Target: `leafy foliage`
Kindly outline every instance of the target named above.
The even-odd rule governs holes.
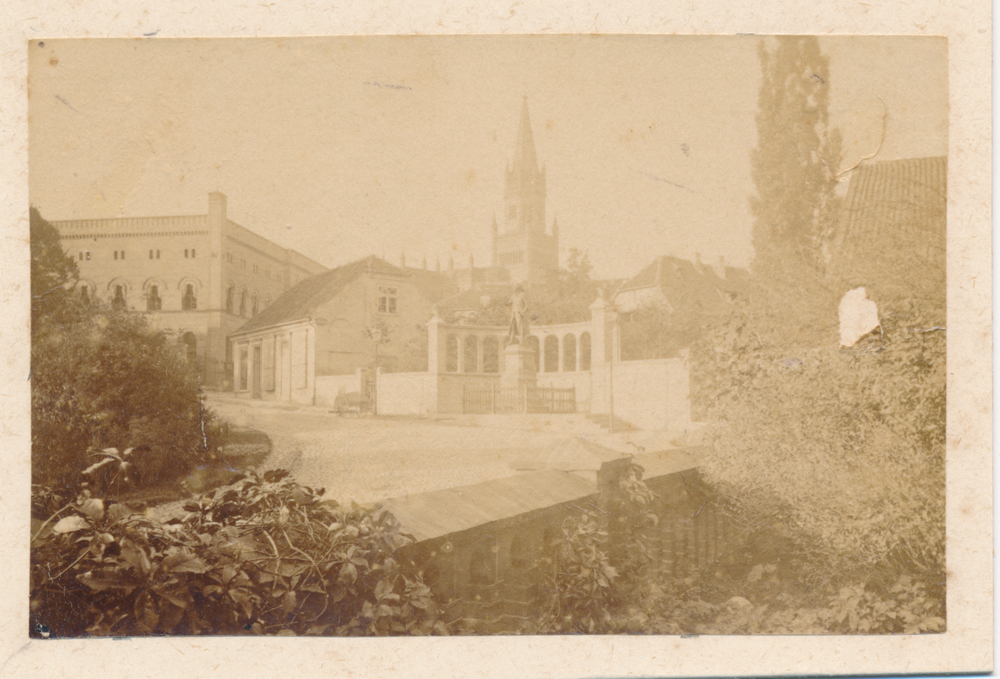
[[[842,260],[824,273],[822,255],[836,211],[831,174],[839,163],[836,133],[827,128],[828,67],[814,38],[780,38],[773,53],[761,48],[763,76],[758,114],[758,145],[753,158],[757,195],[753,202],[756,289],[694,354],[694,401],[708,405],[712,445],[702,458],[702,472],[732,502],[751,534],[770,528],[791,541],[794,551],[808,559],[815,584],[855,581],[886,588],[903,572],[914,571],[936,581],[944,568],[944,464],[946,353],[943,292],[909,284],[914,274],[887,267],[869,294],[878,306],[881,327],[867,341],[850,350],[839,350],[837,305],[849,282],[856,284],[871,272]],[[899,247],[900,258],[908,262],[906,247]]]
[[[710,348],[699,355],[701,375],[710,374],[707,399],[717,424],[711,433],[712,447],[703,457],[702,471],[717,488],[734,500],[749,524],[775,524],[830,572],[868,571],[891,560],[933,570],[944,568],[944,528],[945,339],[942,332],[919,332],[897,315],[885,318],[880,351],[860,353],[837,351],[834,341],[820,348],[789,347],[745,315],[736,318],[715,336]]]
[[[34,482],[73,488],[81,481],[80,472],[92,463],[88,453],[124,442],[134,450],[133,470],[142,484],[151,484],[183,474],[196,464],[206,461],[215,447],[217,426],[211,413],[202,404],[197,374],[163,333],[152,332],[141,314],[85,299],[71,287],[77,277],[74,263],[62,254],[56,230],[32,210],[32,278],[33,292],[32,351],[32,469]]]
[[[651,562],[649,544],[653,536],[649,529],[655,527],[658,518],[653,508],[654,495],[641,479],[642,469],[628,458],[623,459],[610,483],[601,512],[584,510],[567,517],[561,528],[561,535],[549,545],[546,560],[550,566],[547,588],[550,596],[535,632],[580,632],[597,633],[615,631],[615,615],[638,599],[640,593],[647,585]]]
[[[447,633],[429,589],[416,577],[403,572],[393,555],[410,541],[389,513],[345,508],[322,498],[323,491],[300,486],[279,469],[260,475],[251,471],[235,485],[185,504],[181,516],[163,522],[130,512],[125,506],[83,493],[45,521],[33,520],[31,596],[33,635],[44,629],[55,636],[183,634],[388,635]],[[51,493],[39,493],[34,504],[37,509],[52,507]]]

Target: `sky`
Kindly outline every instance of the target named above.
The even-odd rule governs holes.
[[[93,39],[34,42],[29,49],[29,189],[31,202],[49,220],[207,213],[207,193],[217,190],[227,194],[229,219],[327,266],[337,266],[374,253],[396,263],[403,252],[408,265],[466,265],[471,253],[479,267],[490,261],[490,224],[502,217],[504,169],[512,159],[523,97],[527,97],[538,156],[548,172],[547,223],[558,218],[563,265],[570,247],[586,251],[599,277],[629,277],[661,254],[743,266],[750,263],[750,152],[756,142],[755,120],[760,73],[756,36],[417,36],[266,39]],[[947,154],[947,57],[944,39],[911,37],[823,37],[819,46],[830,59],[830,119],[845,137],[843,169],[878,150],[876,160]]]

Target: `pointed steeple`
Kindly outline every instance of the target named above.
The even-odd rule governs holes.
[[[517,140],[512,170],[516,173],[523,173],[529,171],[533,174],[538,172],[537,156],[533,139],[527,101],[527,96],[524,96]]]

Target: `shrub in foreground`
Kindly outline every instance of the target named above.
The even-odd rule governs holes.
[[[31,556],[31,635],[64,637],[174,634],[391,635],[447,633],[429,589],[414,575],[403,572],[394,554],[410,541],[389,513],[342,507],[332,500],[322,500],[323,491],[300,486],[279,469],[260,475],[252,471],[234,485],[185,504],[179,516],[164,522],[130,512],[125,506],[83,493],[49,514],[61,500],[41,487],[34,492]]]

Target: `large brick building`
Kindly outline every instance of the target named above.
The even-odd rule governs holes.
[[[232,359],[228,354],[226,337],[300,281],[327,269],[293,250],[285,249],[228,219],[226,197],[217,191],[208,195],[208,214],[197,215],[52,221],[60,234],[64,250],[75,259],[80,271],[80,293],[148,313],[152,327],[174,335],[192,361],[196,361],[205,387],[227,388],[231,385]]]

